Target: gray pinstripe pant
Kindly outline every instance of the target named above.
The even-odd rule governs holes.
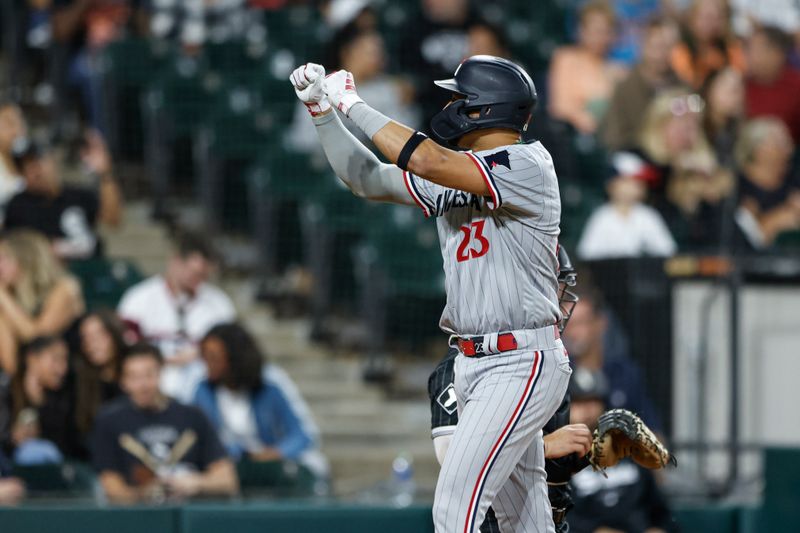
[[[557,409],[566,391],[571,371],[568,357],[560,340],[550,338],[545,342],[535,342],[514,351],[477,357],[457,356],[455,363],[455,387],[458,400],[459,420],[439,476],[433,510],[436,533],[477,533],[490,504],[494,509],[502,532],[553,533],[554,529],[551,506],[548,497],[544,459],[542,429]]]

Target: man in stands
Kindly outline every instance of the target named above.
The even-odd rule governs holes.
[[[162,394],[158,388],[163,359],[158,349],[152,345],[140,344],[130,348],[123,358],[121,385],[127,396],[110,403],[97,417],[92,441],[93,463],[99,474],[101,484],[108,498],[114,503],[132,503],[170,498],[179,500],[204,495],[229,496],[238,493],[238,480],[235,468],[213,428],[203,413],[197,408],[180,404]]]
[[[198,343],[213,326],[234,321],[236,313],[232,302],[223,291],[207,282],[215,269],[215,254],[207,239],[199,235],[187,233],[179,238],[164,274],[154,276],[130,288],[123,296],[118,308],[120,317],[135,328],[146,341],[157,345],[165,357],[165,367],[161,375],[162,393],[185,403],[190,403],[197,385],[204,378],[204,367],[199,355]]]

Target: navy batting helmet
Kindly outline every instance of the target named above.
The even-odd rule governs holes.
[[[465,134],[476,129],[491,128],[507,128],[520,132],[524,131],[537,101],[537,93],[533,82],[528,74],[520,67],[512,62],[502,58],[486,55],[477,55],[467,59],[458,66],[452,79],[434,81],[436,85],[464,97],[451,103],[433,117],[430,124],[433,135],[445,143],[452,144]],[[477,111],[480,115],[471,119],[470,114]]]

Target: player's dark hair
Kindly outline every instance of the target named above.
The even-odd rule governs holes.
[[[244,327],[237,323],[230,323],[216,325],[204,336],[203,343],[212,338],[219,340],[224,345],[228,363],[228,375],[221,380],[226,386],[234,390],[256,391],[263,386],[261,370],[266,361],[266,357],[260,349],[255,340]]]
[[[186,258],[194,254],[198,254],[208,261],[216,262],[218,258],[216,251],[210,241],[208,236],[189,231],[182,231],[177,237],[175,241],[175,249],[178,255],[182,258]]]
[[[22,345],[19,352],[23,359],[29,355],[37,355],[54,345],[64,341],[59,336],[39,336],[34,338],[30,341]]]
[[[150,343],[140,342],[128,347],[122,355],[121,362],[121,368],[124,368],[127,362],[134,359],[142,357],[147,357],[153,359],[159,366],[163,366],[164,362],[164,358],[163,355],[158,347]]]
[[[760,34],[766,39],[771,46],[780,50],[783,54],[788,56],[794,48],[794,42],[793,38],[790,34],[775,26],[767,25],[758,27],[754,30],[753,35]]]

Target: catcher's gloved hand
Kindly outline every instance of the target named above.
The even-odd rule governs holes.
[[[636,414],[624,409],[613,409],[600,416],[593,438],[590,461],[595,470],[602,470],[615,465],[625,458],[630,456],[637,464],[649,469],[660,469],[671,463],[674,467],[677,463],[675,458]]]
[[[290,76],[290,80],[295,90],[296,95],[306,106],[312,116],[316,116],[330,109],[331,105],[324,91],[325,74],[325,70],[322,65],[311,63],[307,63],[294,70]]]
[[[333,105],[343,113],[349,116],[350,109],[356,104],[364,101],[357,94],[352,73],[342,70],[329,74],[325,81],[325,92]]]

